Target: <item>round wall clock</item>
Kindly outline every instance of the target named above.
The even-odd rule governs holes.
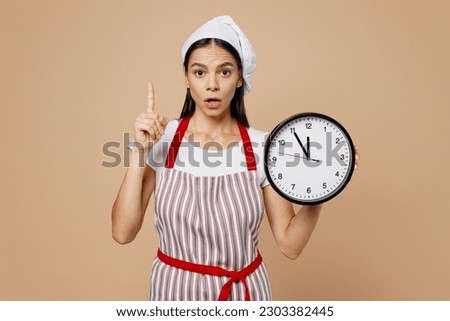
[[[287,118],[274,128],[266,140],[264,152],[264,166],[267,178],[275,191],[288,200],[298,204],[311,205],[326,202],[339,194],[345,187],[350,180],[354,169],[355,159],[355,152],[353,143],[350,136],[344,127],[331,117],[317,113],[300,113]]]

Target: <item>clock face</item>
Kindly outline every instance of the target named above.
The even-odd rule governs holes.
[[[328,116],[316,113],[302,113],[293,116],[280,123],[270,134],[265,144],[264,161],[266,175],[273,188],[282,196],[292,202],[300,204],[318,204],[329,200],[341,192],[349,181],[352,175],[355,161],[354,148],[351,138],[343,126]]]

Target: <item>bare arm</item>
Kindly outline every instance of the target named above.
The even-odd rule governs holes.
[[[321,211],[322,205],[306,206],[302,206],[296,214],[292,204],[283,198],[269,185],[263,189],[263,193],[268,220],[279,249],[285,256],[291,259],[296,259],[301,253],[308,242],[313,231],[318,221]]]
[[[135,146],[131,149],[130,166],[127,170],[112,209],[112,236],[118,243],[125,244],[133,241],[141,228],[149,201],[155,187],[155,173],[153,169],[141,160],[146,160],[149,152],[153,146],[163,135],[168,122],[167,118],[159,115],[154,112],[154,94],[153,85],[149,82],[148,100],[148,104],[146,112],[139,115],[136,120],[134,126],[134,134]]]
[[[118,243],[125,244],[133,241],[141,228],[149,201],[155,185],[155,173],[153,169],[146,164],[144,168],[139,164],[142,151],[135,147],[131,153],[130,162],[130,166],[127,171],[123,180],[116,199],[113,205],[112,212],[112,236]]]

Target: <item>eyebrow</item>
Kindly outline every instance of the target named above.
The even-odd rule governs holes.
[[[218,66],[218,68],[229,67],[227,66],[235,68],[235,65],[233,63],[229,62],[224,62]],[[194,62],[188,67],[192,68],[197,66],[202,68],[207,69],[207,65],[196,62]]]

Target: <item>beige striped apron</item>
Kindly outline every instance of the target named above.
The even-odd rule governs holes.
[[[155,191],[155,213],[154,222],[160,238],[159,250],[170,258],[200,265],[214,266],[229,271],[239,271],[249,266],[258,256],[259,228],[263,218],[264,208],[262,193],[256,174],[256,163],[247,129],[239,124],[247,164],[247,171],[219,176],[198,176],[173,168],[185,132],[189,123],[189,118],[185,118],[180,121],[167,155],[166,163]],[[230,276],[218,276],[191,272],[166,264],[157,256],[152,265],[149,300],[167,301],[171,300],[182,301],[186,300],[207,301],[217,300],[223,286],[230,280]],[[227,300],[244,300],[249,294],[252,300],[271,300],[271,290],[265,265],[263,261],[252,273],[245,278],[245,282],[234,281]]]

